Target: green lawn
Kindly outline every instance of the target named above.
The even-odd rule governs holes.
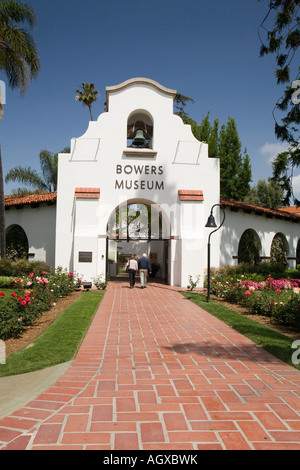
[[[0,364],[0,377],[25,373],[43,369],[58,364],[72,360],[76,354],[104,295],[104,291],[90,291],[83,292],[81,297],[67,308],[47,329],[43,334],[33,341],[33,346],[10,355],[6,360],[6,364]]]
[[[256,344],[262,347],[277,358],[290,365],[300,370],[300,365],[294,365],[292,362],[292,355],[295,350],[291,346],[294,340],[268,327],[238,313],[233,311],[217,302],[212,300],[208,303],[205,296],[198,293],[190,292],[181,292],[184,296],[231,327],[250,339]],[[300,339],[300,331],[299,333],[299,341]]]

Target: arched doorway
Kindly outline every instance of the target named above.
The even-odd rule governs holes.
[[[280,232],[277,232],[273,238],[271,246],[270,255],[270,259],[271,263],[283,266],[283,267],[287,267],[288,263],[287,258],[289,254],[289,246],[286,238],[284,234]]]
[[[168,217],[159,205],[147,200],[140,200],[131,199],[116,207],[108,219],[107,228],[107,275],[114,276],[125,271],[125,267],[126,259],[132,255],[139,258],[146,252],[152,267],[152,277],[156,277],[165,282],[169,282],[169,255],[170,223]]]
[[[243,233],[240,239],[238,249],[238,263],[254,264],[258,264],[260,262],[261,244],[259,237],[255,230],[251,229],[246,229]]]
[[[12,224],[6,228],[6,248],[7,258],[16,259],[25,258],[29,257],[28,256],[29,245],[27,236],[24,230],[20,225],[16,224]]]
[[[296,265],[298,266],[300,263],[300,239],[299,239],[297,244],[296,255]]]

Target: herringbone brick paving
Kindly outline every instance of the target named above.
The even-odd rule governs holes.
[[[219,450],[300,449],[300,372],[276,359],[246,338],[186,299],[172,287],[151,283],[147,289],[130,289],[127,283],[111,282],[78,353],[70,368],[53,386],[18,410],[0,420],[0,449],[33,450],[37,449],[120,450]]]

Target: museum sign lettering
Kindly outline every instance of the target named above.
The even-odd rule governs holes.
[[[142,190],[164,190],[164,182],[161,180],[155,178],[155,176],[159,176],[163,175],[164,171],[162,166],[148,165],[125,165],[118,164],[116,167],[116,174],[123,176],[115,180],[115,189],[128,190],[134,189],[135,190],[141,189]],[[154,178],[148,179],[143,179],[144,175],[149,175]],[[142,178],[137,178],[133,179],[133,177],[137,177],[139,176]]]

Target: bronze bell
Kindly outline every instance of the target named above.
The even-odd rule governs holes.
[[[134,137],[132,142],[132,146],[143,147],[145,147],[147,144],[147,142],[144,136],[144,134],[143,130],[140,129],[136,131],[135,137]]]

